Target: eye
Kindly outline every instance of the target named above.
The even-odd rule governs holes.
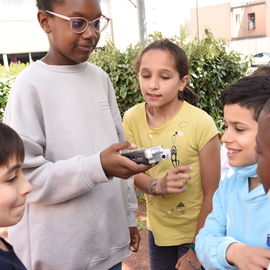
[[[84,29],[87,23],[85,19],[81,18],[74,18],[71,20],[72,28],[75,31],[80,31]]]
[[[93,26],[98,32],[100,30],[100,26],[101,22],[100,24],[100,19],[98,19],[93,22]]]
[[[17,176],[15,176],[11,178],[6,181],[6,182],[11,183],[15,182],[17,178]]]
[[[150,78],[150,74],[141,74],[140,76],[143,78]]]
[[[167,76],[162,76],[160,77],[164,80],[169,80],[171,78]]]
[[[244,132],[245,130],[241,128],[235,127],[235,130],[238,132]]]

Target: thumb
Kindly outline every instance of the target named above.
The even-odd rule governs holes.
[[[136,145],[127,141],[123,142],[120,142],[112,145],[112,146],[115,151],[118,151],[126,149],[133,149],[137,148]]]

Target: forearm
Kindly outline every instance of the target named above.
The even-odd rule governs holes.
[[[151,177],[144,173],[141,173],[134,176],[134,182],[135,186],[143,192],[149,194],[150,194],[149,191],[149,186],[152,179]]]
[[[33,191],[28,195],[28,203],[40,203],[48,205],[61,203],[72,199],[91,191],[97,184],[107,182],[108,180],[102,169],[99,159],[98,154],[89,157],[77,156],[70,159],[58,161],[53,163],[46,160],[41,156],[31,159],[26,158],[24,167],[26,167],[24,171],[27,179],[30,181],[33,186]]]

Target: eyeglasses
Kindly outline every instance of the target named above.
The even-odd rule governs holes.
[[[70,22],[70,28],[72,32],[80,34],[86,31],[90,24],[95,32],[99,33],[103,31],[107,26],[110,20],[110,19],[103,15],[102,15],[98,18],[92,21],[86,19],[82,17],[68,17],[51,11],[45,10],[45,12],[53,15],[57,17],[61,18]]]

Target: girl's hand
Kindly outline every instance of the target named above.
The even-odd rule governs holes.
[[[177,194],[184,191],[186,189],[186,185],[185,180],[187,180],[192,179],[190,175],[186,173],[192,169],[190,166],[178,166],[175,168],[173,168],[168,171],[164,177],[159,180],[157,184],[155,189],[156,193],[160,195]]]
[[[199,270],[201,269],[201,265],[196,255],[192,249],[189,249],[189,251],[181,257],[179,258],[177,263],[175,267],[178,270]]]
[[[228,248],[226,254],[226,258],[229,263],[236,265],[239,269],[246,270],[266,270],[268,267],[270,263],[270,250],[269,250],[262,248],[253,246],[249,246],[241,243],[232,243]]]

